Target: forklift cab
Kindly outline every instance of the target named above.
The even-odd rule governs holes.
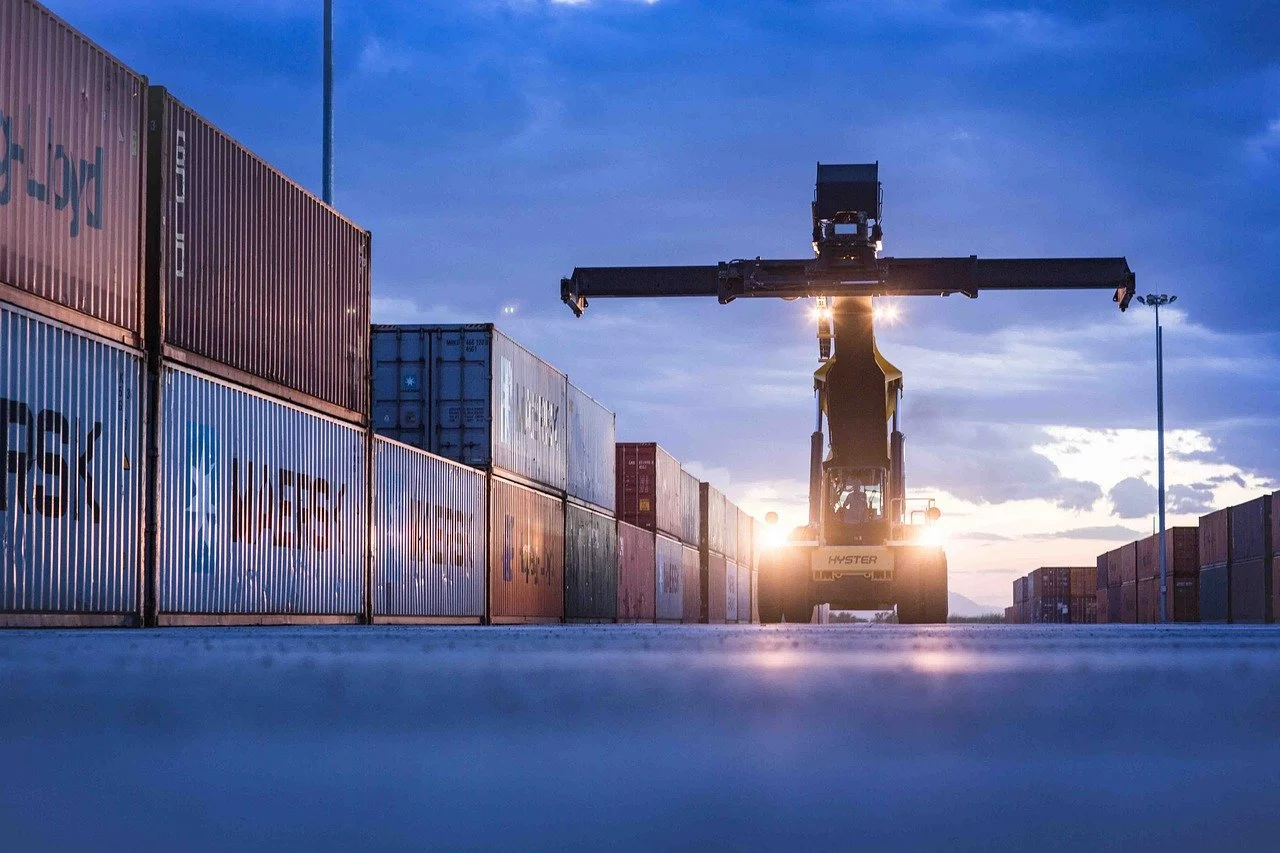
[[[822,539],[826,545],[880,545],[885,541],[888,526],[887,511],[887,469],[873,467],[829,467],[824,471],[825,492]]]

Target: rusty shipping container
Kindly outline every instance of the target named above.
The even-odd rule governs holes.
[[[1068,620],[1070,624],[1097,624],[1097,600],[1095,594],[1090,595],[1073,595],[1070,599]]]
[[[1231,514],[1229,509],[1223,509],[1201,517],[1198,524],[1199,542],[1198,552],[1201,567],[1227,564],[1231,558],[1231,547],[1232,537],[1230,525]]]
[[[619,622],[653,622],[655,618],[656,559],[655,534],[643,528],[619,520],[618,525],[618,557],[619,575],[617,609]]]
[[[1272,520],[1271,515],[1271,495],[1265,495],[1251,501],[1230,508],[1231,562],[1253,560],[1262,557],[1270,557],[1274,550],[1270,540]]]
[[[1120,588],[1120,617],[1117,621],[1127,624],[1135,624],[1138,620],[1137,585],[1136,581],[1123,583]]]
[[[1096,564],[1096,588],[1100,591],[1109,586],[1109,554],[1102,554],[1097,557]]]
[[[1069,583],[1070,595],[1074,597],[1095,595],[1097,586],[1097,567],[1089,566],[1087,567],[1073,567],[1069,569],[1070,574]]]
[[[700,549],[722,555],[727,554],[727,538],[725,529],[726,509],[727,502],[723,494],[713,486],[705,482],[700,484],[700,526],[701,534]]]
[[[146,282],[149,322],[161,325],[147,335],[172,360],[355,423],[369,422],[370,236],[158,86],[148,91],[148,202]]]
[[[1201,622],[1221,624],[1231,622],[1231,597],[1229,566],[1225,564],[1202,567],[1199,576],[1199,610]]]
[[[659,533],[656,538],[656,619],[660,622],[679,622],[683,620],[685,588],[684,581],[683,547],[679,541]]]
[[[616,417],[614,413],[571,383],[567,384],[568,430],[567,463],[567,493],[570,498],[582,501],[604,511],[614,512],[616,504]]]
[[[618,533],[616,521],[611,516],[568,502],[565,507],[565,616],[567,621],[584,622],[613,622],[617,619],[618,579]]]
[[[499,471],[503,477],[564,494],[567,486],[567,378],[490,324],[452,325],[381,325],[373,327],[373,428],[379,433],[464,464]]]
[[[1107,611],[1107,623],[1124,623],[1124,617],[1123,598],[1121,588],[1118,584],[1107,588],[1107,599],[1106,603]]]
[[[382,437],[373,439],[374,458],[372,615],[375,621],[434,621],[479,622],[484,617],[485,585],[487,571],[486,480],[483,472]]]
[[[1167,595],[1168,599],[1168,609],[1167,613],[1168,621],[1175,622],[1199,622],[1199,577],[1194,575],[1185,577],[1177,576],[1168,579]]]
[[[737,601],[736,613],[738,624],[748,624],[752,621],[751,576],[751,570],[749,566],[739,564],[737,568],[737,583],[736,587]]]
[[[680,527],[679,538],[684,544],[696,547],[700,546],[701,538],[700,491],[701,484],[697,477],[681,468],[680,473]]]
[[[0,299],[137,349],[142,346],[143,191],[145,176],[145,80],[40,5],[29,0],[0,0]]]
[[[1148,624],[1159,623],[1159,578],[1144,578],[1136,581],[1137,597],[1137,622],[1141,624]]]
[[[144,364],[141,354],[0,303],[0,624],[34,624],[41,621],[32,614],[81,614],[84,619],[46,619],[46,624],[122,624],[134,622],[139,610],[144,470],[145,462],[142,409]]]
[[[1119,586],[1137,581],[1137,543],[1130,543],[1112,552],[1109,561],[1110,570],[1114,575],[1115,567],[1119,566],[1119,575],[1118,580]],[[1114,577],[1113,584],[1117,581]]]
[[[706,581],[706,621],[712,624],[724,624],[727,618],[727,561],[723,555],[711,552],[706,554],[703,559],[704,568],[703,575]]]
[[[489,516],[489,619],[494,623],[560,622],[565,611],[565,506],[561,499],[498,476],[490,476]]]
[[[678,538],[683,533],[681,494],[681,469],[676,459],[655,443],[617,443],[616,448],[617,519],[653,532],[661,532]]]
[[[154,573],[162,624],[215,621],[258,622],[263,617],[317,617],[317,621],[355,621],[364,611],[368,544],[366,432],[352,426],[188,370],[165,366],[160,378],[160,430],[155,503],[159,533],[157,564]]]
[[[1175,527],[1166,530],[1166,566],[1169,577],[1178,576],[1195,576],[1199,570],[1199,536],[1196,528],[1188,527]],[[1138,541],[1137,546],[1137,579],[1159,577],[1160,572],[1159,553],[1159,534]]]
[[[681,621],[688,624],[700,622],[703,617],[705,604],[702,581],[701,560],[697,549],[687,545],[682,545],[681,561],[683,581],[683,603]]]

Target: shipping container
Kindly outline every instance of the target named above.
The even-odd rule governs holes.
[[[1248,559],[1233,559],[1229,566],[1230,621],[1234,623],[1262,624],[1274,621],[1271,606],[1272,579],[1270,575],[1270,557],[1257,557]],[[1233,531],[1237,529],[1233,519]]]
[[[656,443],[618,443],[616,449],[617,519],[653,532],[661,532],[678,538],[683,532],[681,502],[681,469],[678,462]]]
[[[683,600],[682,623],[697,623],[703,620],[705,610],[705,600],[703,596],[702,565],[698,549],[684,544],[682,550]]]
[[[759,574],[758,569],[753,569],[750,574],[751,619],[751,624],[760,624],[759,605]]]
[[[470,466],[498,469],[504,477],[563,493],[567,485],[567,378],[490,324],[380,326],[373,327],[373,425],[376,432]]]
[[[1199,578],[1199,609],[1200,621],[1206,623],[1227,623],[1231,621],[1231,604],[1230,575],[1226,564],[1201,567]],[[1203,519],[1200,529],[1204,529]]]
[[[142,405],[144,363],[140,354],[0,303],[0,613],[48,613],[109,614],[83,624],[132,622],[139,611],[144,468]],[[23,620],[0,617],[0,622],[19,624]]]
[[[1112,552],[1109,564],[1112,570],[1119,565],[1119,576],[1118,580],[1120,585],[1131,583],[1137,581],[1137,543],[1130,543]]]
[[[679,622],[683,620],[685,590],[683,556],[684,548],[678,540],[659,534],[656,539],[656,619],[661,622]]]
[[[727,602],[726,598],[727,580],[727,563],[724,556],[711,551],[705,557],[704,561],[707,590],[706,602],[707,606],[706,619],[710,624],[724,624],[727,617]]]
[[[1026,592],[1027,578],[1024,576],[1017,579],[1013,582],[1013,600],[1015,604],[1020,604],[1025,602],[1027,597]]]
[[[1109,554],[1102,554],[1097,557],[1096,566],[1096,588],[1100,591],[1109,586]]]
[[[737,591],[737,621],[741,624],[748,624],[752,621],[751,576],[751,571],[749,566],[738,564]]]
[[[655,534],[638,526],[618,521],[618,556],[619,576],[617,609],[619,621],[632,622],[653,622],[655,618],[656,561]]]
[[[701,531],[700,498],[701,484],[697,477],[681,468],[680,473],[680,532],[679,537],[684,544],[697,548],[701,542]]]
[[[565,616],[568,621],[612,622],[618,617],[618,531],[616,521],[610,516],[570,503],[565,506]]]
[[[1199,622],[1199,576],[1176,576],[1168,579],[1168,605],[1167,619],[1172,622]]]
[[[1136,581],[1137,595],[1137,622],[1141,624],[1151,624],[1160,622],[1159,613],[1159,578],[1146,578]]]
[[[481,621],[484,615],[487,564],[486,517],[486,479],[483,472],[379,436],[374,439],[373,547],[372,608],[375,621]]]
[[[731,624],[738,622],[738,565],[731,561],[726,560],[725,575],[726,582],[724,591],[725,601],[725,622]]]
[[[1126,624],[1135,624],[1137,620],[1137,581],[1122,583],[1120,590],[1120,605],[1121,609],[1119,621]]]
[[[1271,591],[1271,599],[1272,615],[1274,620],[1280,621],[1280,556],[1275,556],[1270,559],[1272,584]]]
[[[1107,588],[1107,619],[1108,623],[1124,623],[1124,615],[1123,598],[1121,586],[1117,585],[1112,585]]]
[[[1070,600],[1070,608],[1069,623],[1074,624],[1096,624],[1098,620],[1097,615],[1097,602],[1096,595],[1073,595]]]
[[[142,346],[143,191],[145,176],[145,80],[37,3],[26,0],[0,1],[0,299],[137,349]]]
[[[1231,548],[1230,509],[1223,509],[1201,517],[1198,525],[1199,541],[1199,558],[1201,567],[1223,565],[1231,559]]]
[[[1190,527],[1175,527],[1166,530],[1166,559],[1168,576],[1195,577],[1199,570],[1199,538],[1197,529]],[[1138,580],[1160,576],[1159,551],[1160,536],[1156,534],[1139,541],[1137,545],[1137,576]]]
[[[1070,577],[1069,581],[1070,593],[1073,597],[1092,596],[1096,594],[1097,584],[1097,568],[1092,566],[1085,567],[1074,567],[1070,569]]]
[[[149,321],[163,328],[147,336],[173,360],[364,425],[369,420],[370,236],[158,86],[148,89],[148,202],[146,283]]]
[[[1277,502],[1280,498],[1280,492],[1274,492],[1271,497],[1271,501],[1273,510],[1271,514],[1271,545],[1272,553],[1280,556],[1280,511],[1275,511],[1280,508]]]
[[[1008,624],[1016,624],[1015,606],[1009,606],[1004,609],[1004,621]]]
[[[160,416],[156,505],[159,530],[157,566],[158,600],[163,622],[214,621],[254,621],[253,616],[357,617],[364,612],[368,539],[365,431],[179,367],[165,366],[160,377]]]
[[[559,622],[564,617],[565,594],[564,558],[565,514],[564,502],[559,498],[497,476],[490,476],[489,481],[490,494],[489,515],[489,618],[492,623]]]
[[[1273,549],[1270,541],[1271,527],[1271,498],[1269,494],[1253,500],[1230,508],[1231,561],[1252,561],[1259,558],[1271,556]]]
[[[713,486],[705,482],[700,484],[700,528],[702,536],[700,549],[722,555],[726,555],[725,508],[727,502],[722,493]]]
[[[616,506],[616,417],[614,413],[571,383],[567,387],[568,431],[567,464],[567,490],[568,496],[612,513]]]
[[[749,568],[754,564],[753,517],[738,507],[737,528],[737,551],[739,564]]]
[[[739,513],[738,507],[726,499],[724,503],[724,553],[727,559],[735,563],[739,558],[737,547],[738,521]]]

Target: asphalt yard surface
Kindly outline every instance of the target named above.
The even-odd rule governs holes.
[[[1280,850],[1280,629],[1257,627],[994,626],[915,628],[892,626],[575,626],[531,628],[304,628],[0,632],[0,824],[4,850],[794,850]]]

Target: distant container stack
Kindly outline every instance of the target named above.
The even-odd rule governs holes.
[[[1166,530],[1166,619],[1170,622],[1199,622],[1199,544],[1197,527],[1174,527]],[[1139,541],[1136,545],[1136,565],[1138,593],[1137,622],[1142,623],[1160,623],[1160,538],[1158,534]]]
[[[1097,620],[1097,595],[1098,573],[1096,567],[1042,567],[1013,582],[1013,604],[1006,616],[1006,621],[1017,624],[1094,624]]]
[[[1271,560],[1274,549],[1271,541],[1272,519],[1271,498],[1269,494],[1229,509],[1231,547],[1229,561],[1229,622],[1245,624],[1262,624],[1273,622]]]
[[[1199,605],[1200,621],[1208,623],[1227,623],[1231,621],[1231,601],[1229,567],[1231,555],[1231,511],[1223,508],[1200,518],[1198,528],[1199,584]]]

